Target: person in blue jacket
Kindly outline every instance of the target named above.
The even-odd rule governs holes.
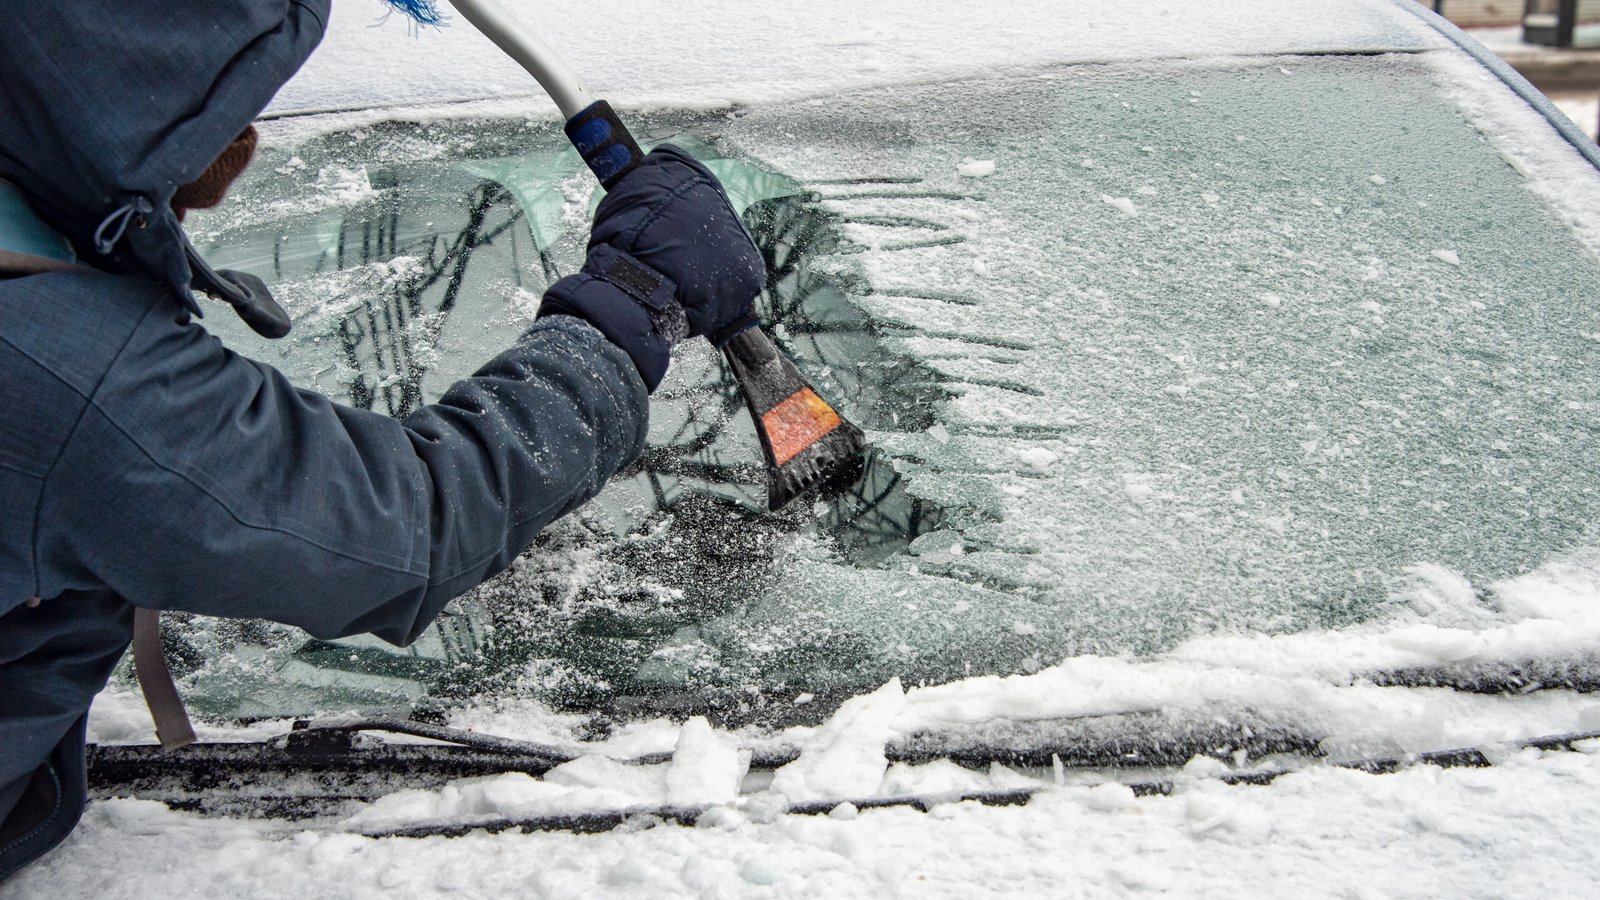
[[[84,749],[87,709],[129,644],[135,608],[271,619],[326,638],[368,632],[401,645],[414,640],[449,600],[507,567],[545,525],[586,501],[643,449],[649,393],[663,377],[674,341],[699,334],[722,340],[749,324],[752,300],[764,284],[763,262],[720,187],[705,168],[672,147],[659,148],[615,186],[597,210],[586,266],[549,289],[535,324],[481,369],[402,421],[341,405],[292,385],[274,368],[231,352],[199,324],[200,292],[233,304],[258,332],[281,335],[288,323],[263,284],[249,276],[212,270],[196,253],[179,225],[183,207],[211,202],[249,154],[250,124],[321,40],[331,0],[75,0],[10,5],[0,64],[0,879],[41,855],[71,832],[86,800]]]

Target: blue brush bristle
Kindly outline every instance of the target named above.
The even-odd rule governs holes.
[[[427,25],[440,25],[442,20],[433,0],[385,0],[389,6],[403,13],[420,24]]]

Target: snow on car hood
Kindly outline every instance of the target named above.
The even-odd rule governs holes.
[[[1438,48],[1444,40],[1393,0],[1210,0],[1206,2],[1087,0],[1058,4],[1009,0],[933,3],[903,0],[867,3],[843,0],[772,4],[709,0],[686,12],[648,0],[620,0],[599,11],[590,3],[503,0],[569,60],[596,95],[606,97],[618,108],[711,106],[825,94],[841,90],[1067,63],[1343,51],[1368,52]],[[337,3],[323,46],[269,107],[269,114],[431,103],[499,97],[524,97],[535,109],[554,110],[529,77],[441,1],[448,27],[418,29],[376,0]]]

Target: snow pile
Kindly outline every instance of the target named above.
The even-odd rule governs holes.
[[[777,770],[770,789],[792,800],[843,799],[872,796],[878,793],[887,764],[883,749],[894,733],[893,724],[906,706],[905,694],[898,680],[893,680],[876,692],[848,699],[831,720],[802,741],[800,759]]]
[[[750,753],[740,749],[729,736],[715,732],[704,717],[693,717],[685,723],[675,747],[671,763],[665,775],[665,804],[677,807],[690,807],[731,801],[737,798],[742,780],[750,762]]]

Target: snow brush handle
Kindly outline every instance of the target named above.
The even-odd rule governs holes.
[[[643,154],[634,139],[606,101],[598,100],[567,120],[564,129],[567,136],[606,191],[641,162]]]
[[[639,147],[605,100],[594,100],[562,56],[496,0],[449,0],[468,21],[531,74],[556,104],[566,121],[565,132],[602,185],[608,190],[643,158]]]

